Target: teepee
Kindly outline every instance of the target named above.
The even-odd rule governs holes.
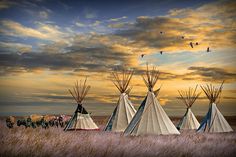
[[[143,79],[148,89],[147,95],[133,118],[128,126],[124,132],[124,134],[138,135],[153,134],[159,135],[160,134],[180,134],[159,103],[159,102],[156,97],[157,96],[160,89],[160,88],[154,92],[153,89],[158,80],[159,76],[159,71],[156,70],[154,66],[150,72],[147,64],[146,76],[147,77],[143,76]]]
[[[86,96],[90,88],[90,86],[88,85],[86,85],[87,79],[88,78],[86,78],[83,83],[81,79],[79,84],[77,80],[74,87],[73,86],[73,91],[69,90],[70,93],[77,103],[78,104],[76,109],[73,115],[64,129],[64,131],[75,130],[96,130],[100,129],[98,127],[93,121],[86,109],[83,107],[82,102]]]
[[[210,102],[209,107],[209,109],[206,115],[200,125],[200,126],[197,131],[200,132],[229,132],[233,131],[233,130],[228,123],[217,107],[217,105],[219,102],[224,82],[223,81],[220,87],[221,88],[215,88],[212,84],[204,86],[201,86],[202,89],[206,95]]]
[[[187,107],[186,111],[184,115],[181,119],[177,127],[178,130],[183,129],[198,129],[198,128],[200,125],[198,121],[191,110],[191,108],[194,103],[199,96],[200,95],[200,91],[199,93],[196,93],[197,87],[196,85],[195,89],[191,88],[190,87],[188,91],[178,91],[180,96],[180,98],[186,106]]]
[[[116,71],[112,72],[112,80],[114,84],[118,89],[120,93],[120,95],[117,105],[109,119],[104,131],[110,131],[123,132],[126,128],[132,119],[136,112],[135,108],[134,107],[128,97],[128,95],[131,89],[129,86],[129,84],[133,74],[133,71],[127,71],[123,70],[123,73],[119,73]]]

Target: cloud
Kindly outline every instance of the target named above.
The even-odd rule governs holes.
[[[11,6],[17,4],[15,2],[8,0],[1,0],[0,3],[0,10],[10,8]]]
[[[46,35],[47,39],[54,41],[56,41],[61,40],[61,39],[70,35],[72,35],[66,32],[66,31],[61,29],[58,25],[47,24],[39,22],[36,22],[37,26],[37,29],[41,32]]]
[[[191,72],[186,74],[186,76],[190,75],[191,76],[200,76],[201,80],[208,81],[216,81],[220,82],[224,80],[227,80],[229,82],[235,81],[236,79],[236,72],[230,72],[226,70],[221,68],[207,67],[190,67],[187,69],[193,72]]]
[[[136,76],[144,73],[142,65],[147,57],[141,60],[140,53],[151,54],[159,53],[162,50],[173,53],[154,60],[158,56],[150,55],[150,61],[158,64],[163,62],[167,63],[166,68],[172,63],[177,63],[178,56],[169,56],[177,52],[186,52],[178,59],[182,61],[186,59],[188,61],[188,57],[197,59],[191,59],[194,63],[200,60],[195,55],[185,55],[192,51],[199,52],[198,50],[204,48],[204,52],[208,45],[202,42],[209,40],[214,42],[215,38],[223,38],[218,40],[214,44],[222,42],[219,46],[232,46],[233,38],[228,38],[229,31],[223,32],[227,35],[218,37],[218,36],[225,27],[221,18],[215,17],[216,24],[214,24],[211,11],[205,17],[204,11],[206,14],[208,6],[193,9],[177,10],[171,10],[167,16],[160,16],[154,17],[142,16],[138,17],[134,23],[120,23],[116,21],[127,18],[128,17],[114,18],[112,21],[117,22],[110,26],[117,29],[111,34],[100,34],[95,33],[87,34],[76,34],[72,31],[65,31],[57,25],[38,22],[35,23],[36,27],[27,27],[17,22],[6,20],[1,22],[5,29],[0,28],[1,33],[12,36],[27,37],[54,41],[46,44],[38,44],[37,53],[33,52],[29,54],[20,55],[16,54],[1,54],[0,65],[5,68],[5,73],[9,73],[22,70],[27,71],[38,68],[42,68],[52,70],[69,70],[73,71],[106,72],[117,66],[122,67],[132,67],[136,72]],[[228,80],[232,80],[231,77],[234,77],[233,72],[226,71],[227,68],[222,67],[221,71],[214,69],[210,69],[211,73],[195,67],[190,63],[184,65],[176,64],[185,70],[181,73],[174,71],[163,70],[160,79],[165,80],[171,80],[175,79],[190,80],[194,79],[199,80],[208,80],[214,77],[210,75],[216,74],[215,79],[220,80],[221,76]],[[193,49],[189,47],[189,41],[199,41],[201,46]],[[94,20],[95,21],[87,25],[91,27],[100,25],[102,21]],[[83,27],[86,25],[78,20],[75,24],[79,27]],[[200,17],[194,17],[197,10],[201,10]],[[230,11],[225,16],[230,18],[235,14]],[[19,69],[14,68],[10,69],[9,66],[20,67]],[[182,35],[186,36],[184,40],[180,39]],[[92,10],[88,10],[83,13],[91,12],[95,12]],[[212,9],[218,4],[213,3]],[[198,31],[199,27],[204,30]],[[165,33],[160,34],[160,30]],[[188,68],[189,64],[193,67]],[[212,36],[211,40],[208,36]],[[230,33],[235,35],[235,32]],[[223,43],[228,42],[227,45]],[[224,76],[223,72],[227,74]]]
[[[85,24],[80,22],[76,22],[75,25],[79,27],[85,27],[86,25]]]
[[[44,39],[46,38],[46,34],[44,34],[37,30],[27,27],[24,26],[19,23],[9,20],[4,20],[0,22],[2,23],[0,24],[2,24],[4,28],[5,26],[4,30],[2,27],[0,30],[0,32],[6,35],[11,36],[15,36],[32,37]]]
[[[96,21],[89,25],[92,27],[95,27],[101,24],[101,21],[96,20]]]
[[[96,27],[100,25],[102,22],[98,20],[95,21],[90,23],[88,23],[86,24],[79,21],[75,22],[75,25],[79,27],[92,27],[90,28],[95,27]]]
[[[32,46],[30,45],[20,43],[4,42],[0,42],[0,53],[13,53],[11,52],[16,53],[16,52],[18,53],[22,53],[31,52],[32,50]]]
[[[234,100],[236,99],[236,97],[225,96],[224,98],[223,96],[223,99],[227,99]]]
[[[66,48],[69,46],[70,42],[70,40],[68,39],[66,40],[62,40],[56,41],[50,44],[38,44],[38,47],[40,48],[38,48],[40,52],[45,52],[54,54],[55,53],[65,53],[67,52]]]
[[[195,9],[188,8],[180,9],[173,9],[169,11],[169,16],[174,17],[191,17],[202,18],[205,20],[206,17],[209,21],[210,22],[215,23],[222,22],[217,19],[226,20],[226,21],[229,19],[224,19],[225,17],[230,18],[232,18],[235,14],[234,9],[235,11],[236,2],[228,0],[223,0],[225,1],[218,1],[210,3],[205,4]],[[214,20],[214,19],[216,20],[215,22],[210,20]],[[198,14],[194,14],[197,12],[198,12]],[[199,23],[201,23],[200,20]],[[214,12],[214,16],[213,14]],[[195,22],[197,22],[196,20]]]
[[[127,18],[127,16],[121,16],[123,17],[116,18],[112,18],[107,21],[111,22],[116,22]]]
[[[132,26],[132,24],[128,22],[116,22],[118,23],[113,23],[108,25],[109,28],[113,28],[118,29],[116,28],[122,29],[126,29],[130,26]]]
[[[64,102],[62,101],[66,102],[70,101],[71,103],[71,100],[74,104],[73,100],[74,101],[73,97],[71,95],[70,96],[68,91],[68,95],[64,95],[52,94],[51,93],[46,95],[41,93],[40,94],[36,94],[31,97],[38,99],[39,99],[43,102],[53,101],[53,102],[57,101],[55,102]],[[103,97],[91,94],[90,92],[86,97],[84,101],[92,103],[99,102],[97,101],[104,103],[112,103],[117,100],[117,95],[112,95],[114,96],[108,95],[107,95]]]
[[[47,40],[55,41],[59,40],[64,36],[66,36],[66,34],[60,30],[60,27],[56,25],[46,24],[40,22],[36,22],[37,26],[37,28],[36,29],[24,26],[21,24],[14,21],[8,20],[3,20],[0,22],[2,26],[0,29],[0,33],[1,33],[8,36],[20,37],[24,38],[25,37],[29,37]]]
[[[43,19],[48,19],[49,16],[47,12],[45,11],[40,11],[39,13],[39,17]]]
[[[83,36],[74,37],[73,41],[69,44],[62,41],[60,42],[56,42],[50,45],[41,45],[41,52],[34,52],[20,55],[21,54],[4,53],[0,54],[0,66],[4,68],[6,74],[7,70],[11,71],[13,70],[6,67],[20,67],[25,69],[26,71],[39,68],[54,70],[72,70],[77,71],[84,70],[92,72],[104,72],[118,64],[123,65],[128,65],[129,59],[132,54],[115,49],[111,43],[110,39],[106,36],[96,35],[92,35],[91,37]]]
[[[157,17],[153,18],[149,17],[138,17],[135,23],[127,29],[118,31],[117,30],[116,34],[129,39],[133,41],[133,43],[131,44],[141,47],[148,47],[160,49],[166,50],[164,49],[170,50],[175,48],[175,50],[178,49],[185,47],[180,45],[187,45],[188,40],[181,40],[181,35],[184,34],[182,29],[183,25],[177,19],[173,19],[165,17]],[[160,32],[164,32],[164,34],[160,34]]]
[[[9,76],[14,76],[18,75],[22,73],[26,73],[30,71],[27,71],[24,67],[20,67],[15,65],[16,66],[10,66],[0,65],[0,75],[2,76],[6,76],[11,75]],[[4,62],[0,59],[1,64]]]
[[[220,48],[234,48],[236,44],[235,40],[236,38],[236,32],[234,28],[235,23],[233,22],[236,15],[234,9],[236,6],[236,2],[218,2],[204,5],[195,9],[188,8],[186,9],[179,9],[171,10],[168,15],[164,16],[160,16],[154,17],[143,16],[137,17],[136,22],[132,24],[127,28],[122,30],[119,30],[114,34],[124,37],[128,39],[133,42],[130,44],[140,47],[152,48],[158,50],[163,50],[167,52],[174,53],[179,51],[183,51],[198,52],[201,50],[205,51],[208,46],[215,49]],[[200,44],[192,49],[189,45],[190,42],[197,42]],[[115,27],[122,28],[121,24],[117,25],[110,25],[110,27]],[[184,39],[180,38],[183,36],[185,37]],[[222,9],[218,9],[222,7],[223,5]],[[162,34],[159,32],[163,32]]]
[[[92,19],[97,17],[97,15],[95,11],[89,8],[85,8],[83,12],[85,18],[88,19]]]
[[[46,94],[48,95],[37,95],[36,97],[45,99],[46,100],[50,99],[55,101],[56,100],[60,101],[63,100],[72,100],[73,98],[71,96],[67,95],[61,95],[53,94],[55,95],[51,94]]]
[[[191,66],[186,69],[186,71],[179,74],[172,72],[164,71],[160,71],[160,74],[159,79],[162,80],[172,80],[176,79],[181,80],[198,80],[206,82],[222,82],[224,79],[227,83],[236,82],[236,74],[235,70],[228,70],[223,68],[207,67],[203,67]],[[135,73],[135,75],[141,75],[145,74],[145,70],[143,69],[142,71],[140,68],[136,69],[134,67]],[[189,72],[190,71],[192,72]]]
[[[1,61],[0,59],[1,66],[5,66],[8,67],[8,66],[12,67],[17,66],[22,67],[26,69],[39,68],[45,68],[58,69],[59,67],[64,68],[69,67],[73,67],[73,62],[71,62],[69,58],[67,59],[66,60],[67,56],[65,55],[59,55],[44,53],[28,53],[26,54],[21,54],[23,55],[15,54],[1,54]]]
[[[94,34],[86,35],[78,35],[74,36],[70,42],[61,41],[55,42],[51,44],[45,44],[40,46],[40,52],[35,53],[35,52],[25,54],[5,53],[0,53],[0,65],[2,70],[1,73],[2,75],[13,74],[32,71],[35,69],[64,70],[68,70],[72,72],[71,75],[73,75],[80,71],[93,72],[98,72],[107,73],[107,71],[111,70],[118,67],[120,69],[127,67],[134,69],[136,75],[140,75],[144,74],[145,70],[145,66],[137,66],[137,57],[132,48],[126,45],[127,41],[122,38],[118,36],[109,35],[102,35]],[[229,69],[223,68],[204,67],[196,66],[190,66],[192,67],[185,68],[185,70],[179,74],[169,70],[161,70],[160,80],[173,80],[177,79],[182,80],[195,80],[219,82],[225,80],[228,82],[234,82],[236,79],[236,73]],[[2,47],[9,47],[9,44],[1,43]],[[19,45],[18,46],[26,49],[29,47],[26,45]],[[10,44],[11,47],[14,47],[15,45]]]

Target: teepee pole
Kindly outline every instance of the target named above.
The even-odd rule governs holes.
[[[122,72],[120,73],[117,71],[115,71],[111,72],[111,76],[112,78],[111,80],[116,87],[120,92],[121,93],[126,93],[126,94],[130,92],[131,88],[129,86],[131,80],[133,75],[133,71],[132,70],[130,71],[126,70],[122,70]]]

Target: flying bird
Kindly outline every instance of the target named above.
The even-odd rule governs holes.
[[[208,46],[207,51],[208,52],[210,52],[210,48]]]
[[[184,39],[184,36],[180,37],[183,39]]]
[[[163,51],[160,51],[161,56],[163,53]]]
[[[141,54],[141,58],[143,58],[145,54]]]
[[[193,44],[194,43],[190,42],[190,45],[193,49]]]

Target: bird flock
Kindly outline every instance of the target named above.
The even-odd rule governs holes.
[[[192,40],[189,44],[190,47],[193,48],[194,48],[194,47],[199,45],[199,42],[192,42]],[[206,53],[207,52],[211,52],[210,47],[207,47]],[[147,54],[142,53],[140,56],[142,57],[140,58],[145,58],[143,57]],[[164,32],[162,31],[159,32],[161,33],[159,34],[164,35]],[[185,39],[185,36],[181,36],[181,39]],[[162,49],[159,53],[162,55],[163,53]]]

